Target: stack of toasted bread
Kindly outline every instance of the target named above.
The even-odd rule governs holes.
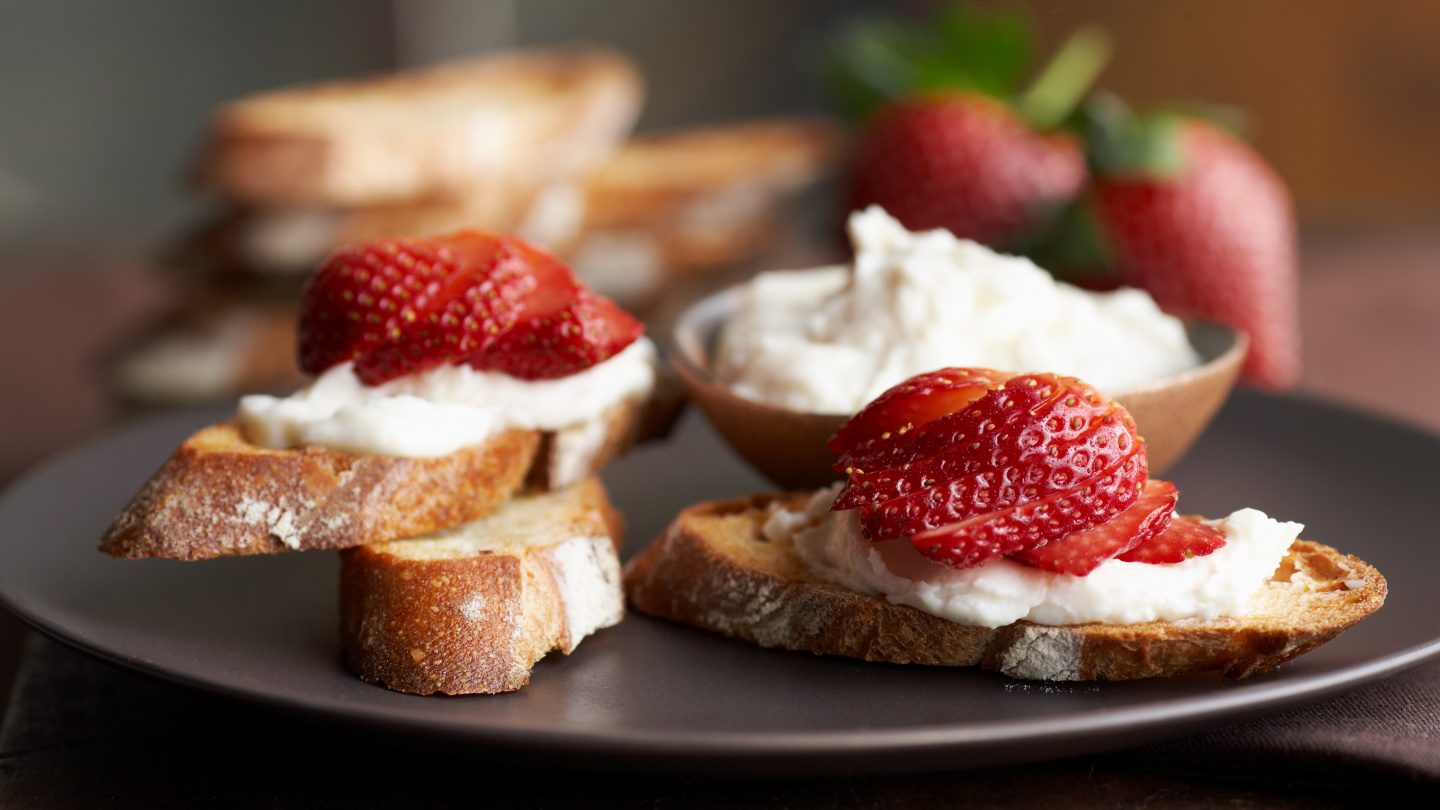
[[[279,450],[252,443],[234,420],[208,426],[186,439],[116,518],[100,544],[111,556],[191,561],[301,551],[341,551],[341,645],[346,666],[362,678],[403,692],[465,694],[512,691],[527,684],[532,665],[554,649],[569,654],[586,635],[619,622],[623,615],[619,549],[622,524],[595,472],[635,443],[667,433],[678,412],[678,401],[661,391],[641,400],[625,400],[585,423],[560,431],[510,430],[479,444],[437,457],[418,458],[345,452],[314,446]]]
[[[187,234],[168,256],[185,288],[176,312],[117,359],[114,378],[122,396],[135,401],[158,403],[226,398],[243,391],[288,389],[303,382],[286,347],[293,346],[294,302],[308,270],[339,244],[385,237],[420,237],[470,228],[517,233],[558,253],[596,290],[635,310],[654,305],[671,282],[753,259],[776,242],[783,204],[818,179],[838,154],[839,131],[827,122],[798,119],[762,121],[642,136],[626,141],[641,109],[644,79],[625,56],[597,49],[506,52],[409,72],[279,90],[231,102],[217,110],[194,173],[195,184],[222,204],[210,221]]]

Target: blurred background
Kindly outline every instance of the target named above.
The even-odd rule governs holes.
[[[0,2],[0,97],[7,107],[0,133],[0,237],[7,255],[98,245],[143,249],[195,214],[203,204],[181,182],[215,104],[241,95],[284,85],[410,66],[516,44],[599,42],[625,50],[643,67],[649,89],[640,129],[696,124],[764,114],[827,109],[826,97],[804,69],[801,57],[830,27],[854,14],[882,10],[923,12],[931,3],[848,0],[736,0],[720,3],[649,0],[319,0],[300,4],[268,0],[241,4],[146,0],[117,4],[61,0],[39,3]],[[1440,50],[1440,5],[1424,0],[1312,0],[1300,5],[1282,0],[1174,0],[1161,4],[1106,0],[1020,1],[1050,43],[1087,21],[1112,30],[1119,46],[1103,82],[1138,103],[1191,98],[1234,104],[1254,115],[1256,143],[1290,184],[1306,229],[1431,226],[1440,221]]]
[[[177,318],[192,317],[197,292],[174,274],[176,244],[220,208],[186,183],[216,105],[243,95],[288,85],[416,66],[516,45],[587,42],[612,46],[636,61],[648,86],[637,132],[692,128],[763,117],[823,114],[834,109],[808,67],[821,40],[847,19],[877,12],[923,15],[933,3],[850,0],[523,0],[257,0],[241,3],[134,0],[124,3],[0,1],[0,370],[0,484],[47,454],[140,410],[134,396],[116,395],[115,358]],[[1247,110],[1254,144],[1290,186],[1301,228],[1302,324],[1307,346],[1302,389],[1440,427],[1435,379],[1433,357],[1440,344],[1440,119],[1440,4],[1423,0],[1260,0],[1177,0],[1145,4],[1124,0],[1031,0],[1014,3],[1032,17],[1045,51],[1083,23],[1109,29],[1117,48],[1100,84],[1139,104],[1198,98]],[[795,232],[713,261],[731,275],[830,255],[834,247],[817,235],[838,204],[830,176],[844,169],[837,150],[810,146],[819,157],[805,176]],[[0,643],[16,632],[0,623]]]

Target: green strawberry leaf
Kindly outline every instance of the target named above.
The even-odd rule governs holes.
[[[853,22],[834,37],[822,55],[820,69],[844,114],[861,121],[887,101],[910,95],[952,91],[969,91],[1004,99],[1014,95],[1031,62],[1032,34],[1028,18],[1018,10],[982,11],[961,3],[944,8],[931,24],[907,26],[886,18]]]
[[[1032,60],[1033,37],[1028,17],[1019,10],[1005,9],[983,12],[971,6],[956,4],[942,10],[933,28],[923,34],[924,47],[918,59],[920,70],[917,76],[920,90],[966,89],[998,98],[1007,97],[1016,91]]]
[[[1078,126],[1084,134],[1087,146],[1087,159],[1095,176],[1107,177],[1127,176],[1174,178],[1183,170],[1185,161],[1179,137],[1181,116],[1165,110],[1157,110],[1137,115],[1118,97],[1108,94],[1096,94],[1081,107]]]
[[[820,73],[825,76],[843,113],[861,121],[886,102],[907,96],[961,91],[981,94],[1012,104],[1022,117],[1041,130],[1053,129],[1067,119],[1108,63],[1111,51],[1110,38],[1097,28],[1082,28],[1074,33],[1024,92],[1022,86],[1033,65],[1034,39],[1030,18],[1018,8],[983,9],[963,2],[944,6],[929,23],[902,24],[888,18],[854,22],[832,38],[821,60]]]
[[[1052,58],[1050,62],[1015,102],[1016,110],[1037,129],[1047,130],[1060,126],[1072,115],[1108,63],[1112,50],[1111,38],[1104,30],[1091,27],[1083,27],[1072,34]]]
[[[845,115],[857,120],[867,118],[874,109],[888,100],[910,92],[914,81],[915,67],[912,54],[912,34],[891,20],[870,20],[853,23],[841,32],[821,55],[821,73],[828,78],[832,93]]]
[[[1048,224],[1031,231],[1024,242],[1014,246],[1016,252],[1029,258],[1058,279],[1083,286],[1096,286],[1097,282],[1113,275],[1113,253],[1103,234],[1090,203],[1086,197],[1082,196],[1072,201]]]

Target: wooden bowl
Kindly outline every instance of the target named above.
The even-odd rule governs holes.
[[[710,373],[710,358],[721,327],[740,306],[748,290],[742,285],[707,296],[689,307],[675,323],[670,357],[689,395],[733,450],[768,478],[784,488],[816,488],[841,477],[830,468],[835,456],[826,449],[827,441],[851,415],[801,412],[738,396]],[[1190,341],[1200,355],[1202,364],[1177,375],[1112,395],[1130,411],[1147,442],[1151,474],[1158,475],[1178,461],[1208,425],[1233,388],[1248,345],[1246,334],[1212,322],[1186,321]]]

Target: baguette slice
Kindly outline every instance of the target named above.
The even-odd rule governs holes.
[[[595,49],[545,51],[515,51],[372,78],[298,87],[260,94],[225,105],[217,112],[197,174],[200,183],[233,201],[260,206],[308,205],[357,206],[420,199],[484,186],[506,196],[583,170],[610,152],[636,121],[643,92],[642,78],[631,62],[618,53]]]
[[[624,614],[617,549],[622,528],[601,484],[592,477],[559,492],[514,497],[480,520],[420,539],[362,546],[342,552],[340,605],[342,650],[346,666],[364,680],[414,695],[512,692],[528,683],[532,666],[555,648],[568,655],[590,632],[619,623]]]
[[[1297,540],[1271,580],[1253,600],[1250,616],[1201,621],[1045,626],[1023,621],[995,629],[958,624],[878,597],[855,592],[812,576],[790,545],[767,541],[760,529],[775,507],[802,508],[808,495],[791,494],[699,504],[683,511],[663,535],[626,566],[625,583],[631,606],[638,611],[772,647],[885,662],[984,667],[1017,678],[1044,680],[1125,680],[1209,670],[1240,678],[1263,672],[1332,639],[1382,606],[1387,583],[1377,570],[1357,558],[1313,542]]]
[[[647,402],[629,401],[612,406],[593,422],[553,434],[513,429],[482,444],[432,459],[352,454],[317,447],[277,450],[250,444],[234,421],[209,426],[186,439],[115,520],[100,543],[100,549],[113,556],[131,558],[154,557],[189,560],[301,550],[339,549],[424,535],[478,519],[529,484],[544,488],[559,488],[587,476],[639,440],[665,434],[678,412],[678,403],[655,398]]]

